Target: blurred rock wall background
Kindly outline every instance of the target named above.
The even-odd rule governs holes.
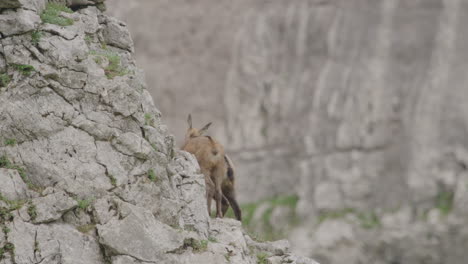
[[[303,253],[312,254],[324,263],[465,263],[468,237],[465,226],[468,213],[468,150],[468,89],[467,85],[468,37],[465,30],[468,19],[468,2],[460,0],[338,0],[253,1],[201,0],[197,1],[143,0],[134,1],[114,0],[109,5],[110,12],[128,23],[135,42],[138,63],[146,70],[147,79],[155,101],[180,143],[185,127],[186,114],[192,112],[200,127],[210,120],[215,122],[210,132],[225,143],[237,166],[239,173],[239,200],[245,203],[280,195],[299,194],[296,211],[303,223],[290,236]]]

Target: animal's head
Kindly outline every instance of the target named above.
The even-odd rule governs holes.
[[[197,137],[203,135],[204,132],[206,132],[212,123],[211,121],[202,128],[201,129],[193,128],[191,114],[189,114],[188,117],[187,121],[188,123],[188,129],[186,133],[185,138],[186,141],[192,138]]]

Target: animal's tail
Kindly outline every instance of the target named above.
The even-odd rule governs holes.
[[[234,184],[234,169],[232,163],[230,159],[226,154],[224,157],[227,167],[227,176],[230,181]]]

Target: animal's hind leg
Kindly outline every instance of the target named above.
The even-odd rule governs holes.
[[[225,185],[223,189],[222,188],[223,194],[223,216],[225,212],[224,210],[224,206],[225,200],[227,200],[226,203],[229,202],[227,206],[226,207],[226,211],[230,204],[234,212],[236,219],[240,221],[242,220],[241,211],[236,199],[235,194],[235,192],[232,185]]]
[[[228,194],[226,194],[226,198],[228,199],[229,203],[231,206],[234,212],[235,216],[237,220],[242,221],[241,209],[240,208],[237,202],[234,192],[228,192]]]
[[[216,204],[216,217],[222,218],[223,217],[222,210],[222,199],[223,197],[221,187],[222,181],[224,178],[224,167],[222,166],[218,166],[214,169],[213,174],[213,179],[212,177],[215,186],[214,197]]]
[[[215,185],[210,177],[208,173],[206,175],[203,169],[202,171],[205,176],[206,194],[207,205],[208,215],[211,216],[211,203],[215,193]]]

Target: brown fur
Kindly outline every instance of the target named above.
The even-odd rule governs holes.
[[[211,203],[212,199],[214,199],[216,203],[216,217],[223,217],[222,210],[222,198],[223,198],[221,186],[226,173],[226,165],[224,159],[224,150],[223,146],[211,137],[202,137],[201,134],[206,131],[211,123],[208,124],[203,128],[199,130],[192,128],[191,117],[190,114],[188,120],[189,128],[187,131],[185,142],[182,149],[194,155],[199,163],[201,171],[205,175],[206,189],[206,195],[208,211],[210,215]]]

